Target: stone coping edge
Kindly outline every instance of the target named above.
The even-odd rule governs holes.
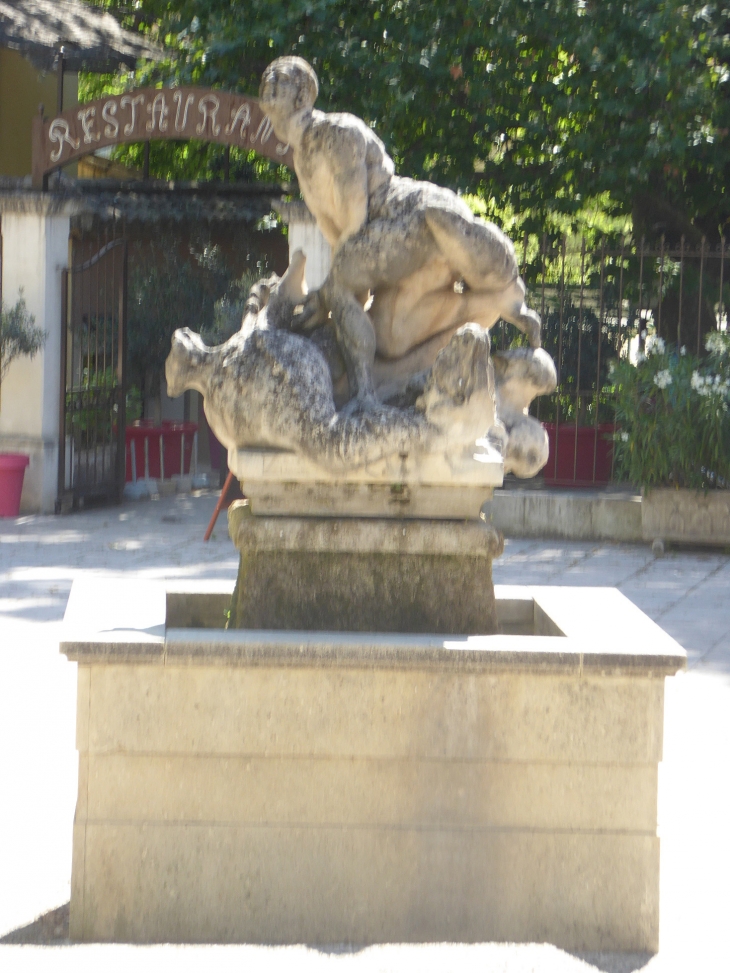
[[[387,668],[412,668],[444,671],[505,672],[588,675],[612,674],[666,676],[686,667],[686,652],[616,589],[495,586],[498,601],[520,601],[547,616],[558,635],[479,635],[465,636],[377,633],[166,628],[167,594],[201,591],[213,593],[231,589],[228,583],[178,585],[128,579],[77,579],[72,586],[59,649],[69,660],[85,664],[149,664],[168,665]]]
[[[248,500],[238,500],[231,504],[228,511],[229,535],[238,550],[315,553],[427,555],[491,558],[499,556],[503,550],[503,538],[485,519],[463,520],[404,519],[396,518],[333,518],[321,516],[255,516]]]

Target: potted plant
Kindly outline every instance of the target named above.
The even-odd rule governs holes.
[[[634,365],[624,360],[615,366],[614,377],[617,393],[617,418],[620,430],[615,443],[617,468],[626,479],[643,488],[642,529],[646,540],[669,540],[730,546],[730,335],[715,331],[706,336],[706,355],[698,357],[666,344],[661,338],[650,335]]]
[[[546,486],[582,487],[608,483],[612,479],[614,421],[613,406],[607,391],[611,363],[615,357],[618,324],[602,321],[592,308],[576,305],[568,295],[561,309],[551,308],[543,319],[543,346],[559,366],[560,386],[557,392],[544,400],[536,400],[532,410],[544,424],[549,440],[549,459],[542,473]]]
[[[46,334],[36,326],[34,317],[28,313],[21,289],[18,301],[7,311],[4,305],[0,307],[0,389],[11,363],[18,358],[25,356],[32,358],[41,348],[45,342]],[[18,517],[25,469],[29,463],[29,456],[18,453],[0,453],[0,517]]]

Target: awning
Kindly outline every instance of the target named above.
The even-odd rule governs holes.
[[[111,14],[89,6],[79,0],[0,0],[0,46],[16,50],[28,58],[40,69],[47,70],[54,68],[59,50],[64,47],[65,70],[69,71],[112,72],[122,65],[133,67],[138,59],[161,60],[165,55],[161,48],[141,35],[122,28]]]

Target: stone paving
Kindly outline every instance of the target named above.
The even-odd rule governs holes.
[[[661,947],[658,956],[615,954],[576,956],[543,944],[380,946],[357,950],[238,946],[186,947],[70,946],[66,938],[73,819],[77,771],[74,745],[75,667],[58,654],[59,628],[72,580],[87,573],[155,578],[234,577],[237,565],[223,515],[208,545],[201,540],[216,499],[213,493],[84,511],[64,517],[37,516],[0,521],[0,970],[96,970],[112,964],[158,969],[167,964],[183,971],[215,965],[216,970],[349,971],[465,971],[586,973],[600,969],[608,973],[730,970],[730,828],[730,556],[722,552],[682,551],[655,558],[647,546],[507,539],[504,556],[495,565],[495,583],[617,587],[687,648],[688,672],[667,681],[664,756],[660,772],[661,899]]]

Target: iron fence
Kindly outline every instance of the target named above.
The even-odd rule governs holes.
[[[546,424],[552,450],[544,475],[546,482],[558,485],[586,485],[610,482],[615,478],[612,443],[615,426],[615,396],[611,376],[611,361],[620,357],[634,360],[643,348],[647,335],[654,333],[675,346],[701,355],[707,332],[726,329],[730,281],[726,267],[729,251],[725,240],[713,247],[704,239],[695,247],[681,240],[679,246],[649,244],[644,240],[602,240],[590,247],[585,238],[566,238],[558,242],[526,236],[518,249],[530,306],[541,314],[543,347],[554,357],[559,383],[553,395],[540,397],[533,403],[533,414]],[[526,341],[510,325],[500,322],[492,332],[493,347],[503,349]]]

